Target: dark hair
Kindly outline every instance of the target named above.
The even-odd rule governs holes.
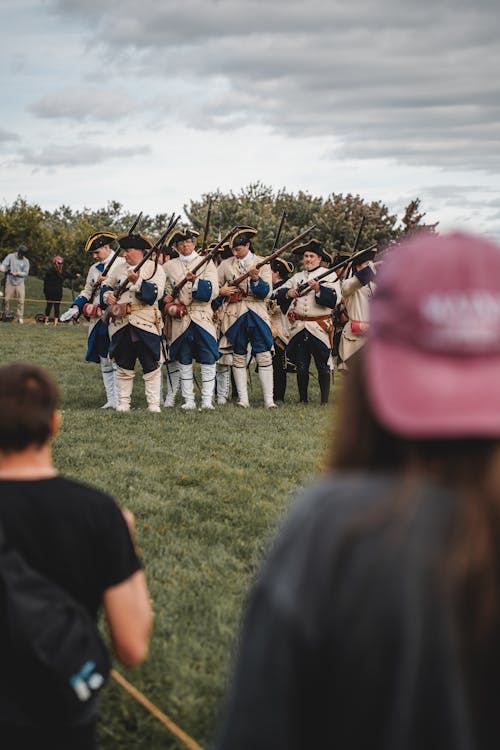
[[[340,411],[336,424],[329,468],[338,471],[397,472],[403,477],[414,479],[407,485],[414,488],[392,500],[386,512],[394,512],[394,502],[400,508],[412,500],[419,483],[428,479],[452,490],[456,498],[454,528],[446,554],[447,564],[444,571],[455,604],[464,656],[470,667],[486,637],[499,627],[500,613],[500,441],[490,438],[410,439],[390,432],[378,420],[374,414],[365,389],[363,349],[349,359],[349,372],[345,375]],[[358,531],[365,530],[371,525],[360,519]]]
[[[7,454],[22,450],[30,446],[42,446],[50,437],[50,422],[59,403],[59,390],[57,384],[47,372],[38,366],[26,363],[15,363],[0,367],[0,452]]]

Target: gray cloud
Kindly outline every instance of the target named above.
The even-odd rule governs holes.
[[[18,141],[19,137],[16,133],[12,132],[0,127],[0,143],[5,143],[9,142]]]
[[[130,147],[111,147],[92,144],[70,144],[66,145],[48,144],[43,148],[37,151],[28,149],[21,149],[18,161],[36,168],[51,168],[61,166],[68,167],[91,166],[112,160],[123,159],[150,153],[150,147],[146,145]]]
[[[74,89],[64,90],[43,96],[30,107],[31,112],[41,118],[54,119],[65,119],[77,121],[82,121],[91,119],[106,122],[116,121],[129,115],[139,108],[138,104],[125,95],[112,91],[95,88]]]
[[[80,15],[88,22],[88,44],[104,50],[110,74],[120,72],[155,80],[160,87],[184,80],[197,95],[186,102],[178,101],[177,116],[191,126],[222,130],[258,122],[286,135],[332,137],[340,144],[335,156],[360,159],[389,158],[405,163],[498,171],[500,164],[500,86],[495,72],[500,66],[500,16],[493,0],[480,0],[473,5],[463,0],[421,1],[417,4],[404,0],[360,0],[346,4],[338,0],[311,0],[307,3],[290,0],[171,0],[167,3],[145,0],[138,5],[130,0],[53,0],[53,7],[61,14]],[[42,102],[37,103],[38,113],[43,112]]]

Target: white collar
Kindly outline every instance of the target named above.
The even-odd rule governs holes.
[[[191,254],[187,256],[181,255],[179,252],[179,260],[183,263],[187,264],[193,261],[199,257],[197,252],[194,249]]]

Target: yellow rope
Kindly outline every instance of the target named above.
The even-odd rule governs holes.
[[[187,734],[159,709],[116,670],[112,669],[110,675],[122,687],[139,703],[144,707],[168,729],[186,747],[190,750],[202,750],[201,746]]]

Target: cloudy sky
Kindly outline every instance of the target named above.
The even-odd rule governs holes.
[[[0,203],[9,205],[19,195],[50,210],[65,203],[75,209],[104,207],[110,199],[120,201],[128,211],[178,212],[186,202],[218,189],[235,192],[252,182],[325,196],[331,193],[357,193],[367,200],[380,200],[400,215],[411,198],[420,197],[428,219],[439,222],[442,230],[459,227],[500,237],[500,16],[496,0],[307,0],[9,0],[0,0],[2,118],[0,122]]]

